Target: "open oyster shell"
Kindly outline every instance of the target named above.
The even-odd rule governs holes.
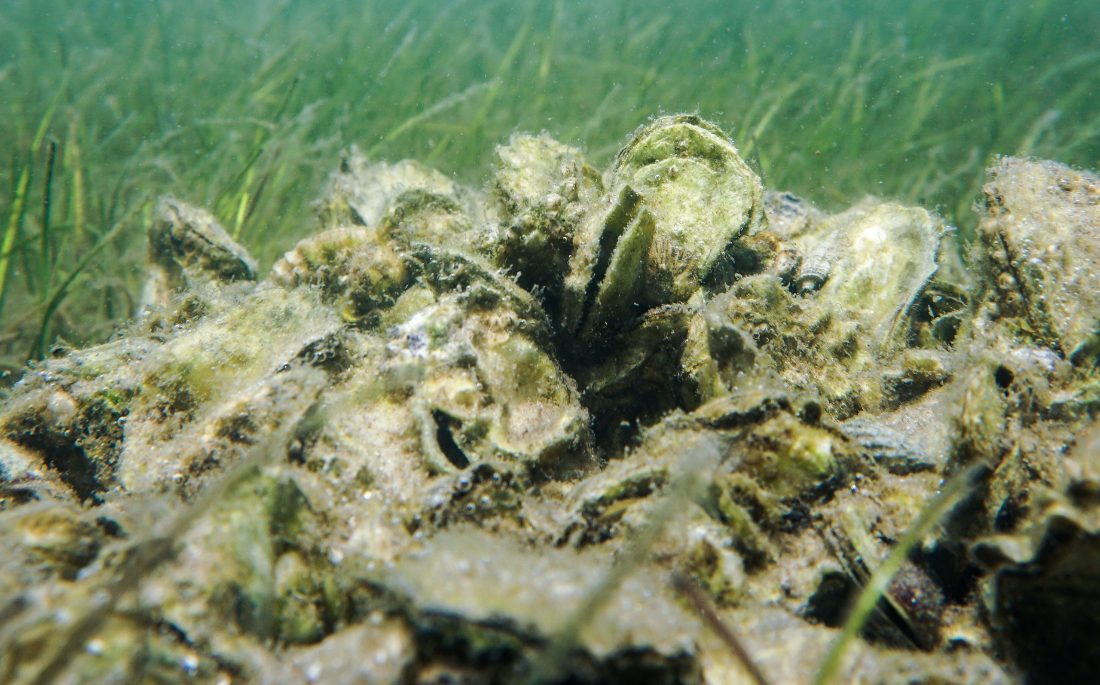
[[[609,175],[611,192],[598,209],[587,217],[576,233],[561,309],[560,325],[565,336],[577,335],[590,348],[631,324],[631,320],[648,308],[685,301],[700,288],[720,289],[738,273],[732,251],[738,238],[758,228],[763,217],[761,181],[740,157],[735,147],[718,128],[692,115],[662,117],[640,129],[619,153]]]

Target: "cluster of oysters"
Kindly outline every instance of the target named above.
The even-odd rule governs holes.
[[[1095,640],[1100,624],[1100,290],[1100,179],[1055,163],[1002,158],[989,170],[974,248],[963,258],[949,227],[927,210],[871,199],[831,216],[790,194],[768,191],[722,130],[694,115],[661,116],[637,130],[602,175],[577,150],[545,136],[515,135],[500,149],[488,188],[477,193],[418,163],[371,164],[352,148],[317,204],[320,226],[259,279],[256,262],[205,211],[165,197],[150,228],[150,274],[140,318],[107,345],[66,351],[30,368],[0,410],[0,682],[258,682],[395,683],[599,682],[734,683],[758,681],[698,613],[708,603],[772,683],[810,683],[853,598],[951,474],[977,470],[978,482],[907,558],[843,662],[845,683],[1087,682],[1100,666]],[[671,588],[673,572],[699,588],[694,603]]]

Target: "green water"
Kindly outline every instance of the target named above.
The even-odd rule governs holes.
[[[1100,6],[1095,0],[1051,2],[718,2],[472,0],[392,2],[261,0],[94,1],[4,0],[0,7],[0,225],[7,251],[0,255],[3,289],[0,317],[0,365],[13,370],[58,339],[79,345],[102,339],[132,312],[141,285],[145,227],[155,198],[166,191],[211,209],[265,265],[312,229],[310,205],[342,147],[355,142],[376,159],[421,158],[475,186],[487,178],[493,146],[517,129],[543,130],[587,150],[595,164],[605,165],[629,132],[653,114],[693,109],[723,125],[773,188],[790,189],[832,209],[869,192],[934,207],[965,230],[985,166],[993,153],[1035,155],[1095,169],[1100,155]]]

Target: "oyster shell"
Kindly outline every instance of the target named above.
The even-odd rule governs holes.
[[[733,254],[737,239],[759,228],[763,217],[761,181],[740,157],[731,141],[715,126],[690,114],[658,118],[638,131],[618,155],[609,175],[612,192],[600,207],[590,214],[576,232],[565,285],[559,325],[565,336],[577,336],[588,349],[629,326],[638,313],[653,307],[687,301],[699,288],[721,289],[738,272]]]
[[[588,164],[579,150],[562,144],[544,134],[539,136],[514,134],[506,146],[497,147],[495,172],[490,183],[489,196],[497,217],[485,239],[494,264],[512,271],[517,282],[526,289],[539,292],[551,316],[556,314],[578,224],[603,192],[603,184],[599,173]]]
[[[480,283],[461,294],[447,294],[391,328],[379,375],[388,392],[407,397],[420,425],[422,450],[432,471],[452,471],[489,459],[519,460],[548,473],[583,467],[587,434],[587,414],[581,407],[573,384],[527,330],[527,324],[489,284]]]
[[[995,573],[984,594],[996,635],[1001,645],[1036,682],[1089,682],[1100,665],[1100,659],[1093,648],[1095,635],[1100,626],[1100,524],[1095,504],[1082,510],[1067,502],[1053,502],[1037,519],[1035,526],[1021,535],[997,537],[978,542],[973,554]]]
[[[655,234],[645,262],[645,292],[641,303],[650,306],[684,301],[703,285],[717,290],[737,273],[737,266],[729,257],[736,240],[759,229],[763,218],[763,189],[760,179],[742,159],[730,139],[716,126],[694,115],[675,115],[659,118],[641,128],[618,154],[611,173],[616,183],[632,187],[642,198],[642,205],[654,218]]]
[[[361,321],[377,311],[393,305],[396,299],[412,282],[414,267],[395,250],[391,242],[380,238],[377,230],[354,227],[330,229],[301,241],[272,266],[271,280],[286,287],[311,286],[318,287],[326,299],[336,301],[343,318],[349,321]]]
[[[142,299],[142,308],[167,305],[171,292],[196,287],[205,282],[255,281],[257,270],[256,262],[247,251],[233,240],[212,214],[203,209],[189,205],[168,195],[160,199],[155,210],[155,218],[149,229],[149,273]]]
[[[830,414],[842,420],[865,410],[875,411],[908,403],[947,381],[951,373],[936,350],[909,350],[916,311],[937,268],[941,241],[945,231],[943,224],[926,210],[870,200],[841,214],[807,224],[799,235],[786,240],[802,258],[792,277],[786,280],[772,271],[744,277],[710,299],[691,331],[682,362],[688,384],[685,389],[688,407],[734,389],[745,378],[774,370],[792,387],[817,390]]]
[[[769,230],[786,239],[794,238],[802,234],[813,230],[817,223],[824,219],[827,215],[808,201],[792,193],[766,190],[764,194],[764,211]]]
[[[443,174],[410,159],[393,164],[381,163],[371,164],[354,144],[343,153],[337,171],[332,174],[322,198],[315,206],[322,229],[355,226],[373,227],[379,225],[385,217],[393,211],[402,195],[409,192],[418,192],[445,200],[469,214],[474,207],[470,192]]]
[[[795,416],[788,398],[772,387],[763,384],[734,396],[715,399],[689,414],[673,413],[644,432],[641,443],[626,460],[609,465],[603,472],[585,481],[570,494],[570,508],[575,515],[565,536],[581,544],[602,541],[639,527],[648,507],[639,505],[647,496],[662,489],[698,455],[715,455],[694,468],[702,469],[701,479],[711,484],[708,494],[698,503],[714,521],[725,527],[731,546],[747,558],[745,563],[758,565],[775,553],[769,536],[795,525],[802,503],[826,496],[851,476],[858,461],[843,436]]]
[[[1076,171],[1060,164],[1001,157],[990,170],[990,180],[983,189],[984,203],[979,232],[984,255],[997,298],[995,317],[1018,317],[1022,331],[1036,341],[1080,362],[1096,358],[1089,343],[1096,329],[1100,298],[1095,283],[1100,264],[1100,180],[1093,174]]]
[[[924,209],[870,201],[819,223],[814,230],[795,240],[804,257],[794,281],[796,292],[814,293],[815,307],[829,309],[855,322],[874,353],[883,353],[904,344],[908,329],[908,317],[937,270],[941,241],[948,230],[940,220]]]

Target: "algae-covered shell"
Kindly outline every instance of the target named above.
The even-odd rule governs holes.
[[[187,282],[199,276],[221,281],[252,280],[256,277],[256,263],[244,249],[235,242],[208,211],[167,196],[159,201],[156,210],[156,219],[150,230],[150,252],[153,262],[167,269],[177,269]]]
[[[496,214],[496,221],[486,237],[486,247],[494,263],[509,270],[524,288],[541,290],[548,305],[555,305],[566,272],[576,226],[604,189],[599,173],[588,164],[580,151],[556,141],[545,134],[537,136],[517,134],[511,137],[508,144],[497,148],[495,171],[489,187],[489,197]]]
[[[1079,363],[1097,360],[1096,346],[1090,343],[1100,320],[1100,290],[1096,286],[1100,271],[1100,179],[1093,174],[1074,170],[1061,164],[1002,157],[990,168],[988,183],[983,187],[984,201],[979,236],[990,282],[993,286],[999,317],[1018,317],[1022,322],[1021,331],[1037,342],[1048,346]]]
[[[364,227],[372,232],[371,241],[389,242],[391,248],[401,251],[420,243],[451,247],[472,252],[477,242],[476,227],[484,222],[480,199],[475,193],[439,172],[415,161],[405,160],[395,163],[370,163],[355,146],[344,152],[339,169],[331,175],[324,197],[315,205],[322,230]]]
[[[767,222],[768,230],[784,238],[792,238],[807,232],[812,231],[816,224],[826,217],[825,213],[806,200],[790,192],[767,190],[764,195],[764,209]]]
[[[343,318],[352,321],[359,321],[376,310],[392,305],[398,295],[408,287],[414,275],[413,264],[399,253],[389,241],[379,238],[379,231],[356,227],[342,227],[328,230],[302,240],[273,265],[271,276],[273,281],[288,288],[305,285],[319,288],[326,299],[338,302]]]
[[[737,238],[758,229],[763,219],[763,189],[761,181],[739,154],[735,146],[721,129],[695,115],[677,115],[658,118],[635,133],[630,142],[619,152],[611,173],[617,183],[628,185],[641,195],[644,208],[653,216],[655,227],[653,242],[646,259],[646,290],[644,300],[651,304],[683,301],[704,283],[719,283],[732,275],[735,265],[728,263],[728,251]]]
[[[638,131],[619,153],[609,176],[612,188],[606,198],[593,209],[577,229],[563,293],[559,325],[565,335],[578,337],[588,348],[627,326],[639,311],[666,304],[683,302],[702,287],[718,289],[732,280],[738,269],[733,253],[737,239],[761,225],[763,189],[759,179],[738,154],[731,141],[717,127],[691,114],[659,118]]]
[[[157,204],[154,220],[148,231],[150,272],[143,296],[143,305],[165,305],[170,292],[196,286],[203,282],[251,281],[256,278],[257,264],[244,248],[235,242],[209,211],[188,204],[170,196],[164,196]]]
[[[614,463],[576,487],[571,496],[571,506],[588,527],[587,537],[606,538],[615,531],[625,509],[691,469],[699,470],[699,478],[711,484],[714,498],[722,499],[721,490],[730,490],[727,510],[722,513],[716,501],[710,509],[718,519],[734,528],[742,522],[776,532],[800,501],[810,501],[830,493],[849,477],[855,460],[851,444],[842,435],[797,417],[784,393],[765,382],[759,382],[734,396],[728,395],[711,400],[690,413],[670,412],[664,419],[647,429],[629,459]],[[756,549],[762,542],[747,539],[737,542]]]
[[[814,292],[816,307],[827,308],[857,321],[875,349],[886,350],[906,342],[912,309],[937,271],[941,242],[948,229],[936,216],[920,208],[868,200],[845,212],[821,221],[813,231],[796,240],[805,258],[795,282],[800,292]]]
[[[984,565],[995,570],[992,581],[987,584],[984,598],[1000,646],[1030,677],[1029,682],[1091,682],[1100,666],[1100,657],[1095,648],[1095,638],[1100,628],[1100,524],[1095,507],[1079,508],[1065,501],[1055,501],[1037,517],[1035,525],[1018,535],[1003,535],[985,539],[975,545],[973,553]]]
[[[406,160],[395,163],[371,163],[357,147],[353,146],[343,153],[338,170],[330,177],[327,188],[315,207],[322,229],[353,225],[372,227],[378,225],[393,208],[398,198],[411,190],[449,199],[465,211],[472,211],[474,202],[469,192],[453,180],[439,172],[416,161]]]
[[[480,672],[495,671],[490,682],[508,682],[518,673],[536,668],[572,681],[578,673],[597,682],[700,682],[696,657],[702,627],[689,611],[676,602],[661,574],[642,568],[623,580],[599,605],[604,607],[581,625],[577,634],[565,632],[576,629],[568,623],[592,604],[591,588],[598,587],[611,566],[611,558],[600,550],[579,551],[549,547],[533,550],[509,536],[464,527],[440,533],[424,544],[422,551],[408,555],[392,568],[376,572],[377,582],[393,590],[419,634],[443,645],[463,645],[468,658],[482,665]],[[468,672],[441,648],[422,653],[430,673],[449,682]],[[544,663],[530,645],[542,644],[562,634],[580,643],[556,662]]]
[[[924,503],[922,496],[927,483],[939,480],[933,476],[905,479],[885,475],[869,488],[875,493],[871,497],[856,488],[838,493],[835,500],[819,508],[816,526],[830,554],[838,562],[853,595],[855,588],[866,586],[876,571],[886,560],[890,550],[886,540],[896,540],[900,533],[896,526],[907,524],[915,509]],[[942,589],[931,579],[925,567],[911,560],[904,560],[883,591],[882,596],[862,629],[863,635],[880,643],[928,651],[940,644],[945,605]],[[827,591],[827,579],[823,577],[824,584],[817,592]],[[842,602],[834,602],[834,606],[844,606]],[[830,622],[835,619],[821,618]]]
[[[95,559],[104,543],[102,531],[90,520],[82,516],[78,509],[60,504],[49,503],[25,508],[5,519],[5,527],[12,526],[14,534],[4,540],[11,554],[10,545],[15,541],[17,550],[25,552],[34,562],[71,580],[76,576],[78,571]]]
[[[618,188],[612,201],[591,215],[580,229],[566,279],[559,317],[561,331],[569,336],[577,336],[584,345],[592,346],[599,340],[628,327],[646,283],[646,255],[652,245],[655,229],[653,217],[640,203],[640,196],[628,186]]]
[[[407,396],[419,427],[419,437],[427,467],[434,472],[450,471],[488,460],[518,461],[543,475],[557,475],[588,465],[588,419],[573,381],[561,370],[548,347],[550,337],[547,325],[532,296],[473,256],[423,246],[414,251],[425,263],[421,280],[430,291],[429,301],[389,327],[385,358],[379,371],[391,394]]]
[[[921,341],[931,348],[953,341],[959,322],[938,321],[963,306],[955,300],[943,303],[942,312],[929,305],[945,300],[926,297],[930,281],[938,273],[941,243],[948,230],[937,217],[922,209],[869,199],[842,213],[828,217],[820,215],[778,225],[780,234],[762,230],[740,243],[769,241],[773,258],[759,273],[745,274],[722,292],[710,297],[700,315],[711,317],[711,322],[698,321],[689,336],[683,360],[684,391],[689,406],[735,388],[752,366],[776,371],[793,388],[814,389],[834,418],[845,419],[867,409],[874,411],[907,402],[944,383],[951,374],[930,349],[925,357],[899,356],[908,346]],[[718,332],[733,345],[726,345],[726,362],[708,331]],[[732,360],[740,360],[720,374],[719,366]],[[810,212],[797,203],[791,213]],[[922,336],[922,330],[933,322],[938,326]],[[751,349],[760,352],[745,356],[742,351]]]

